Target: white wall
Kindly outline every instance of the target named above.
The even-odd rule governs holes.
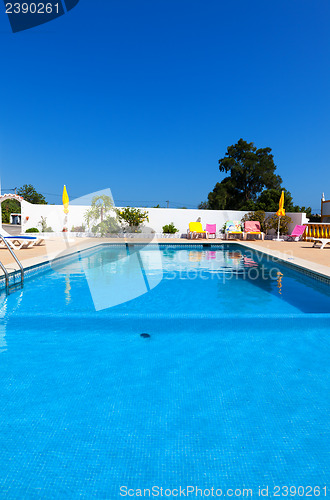
[[[164,225],[173,222],[176,228],[179,229],[179,234],[187,233],[189,222],[197,221],[200,217],[204,229],[206,224],[217,224],[217,231],[220,231],[227,220],[239,220],[247,213],[243,211],[226,211],[210,210],[188,209],[164,209],[148,208],[149,218],[149,226],[154,229],[157,233],[161,233]]]
[[[179,231],[178,235],[186,234],[189,222],[196,221],[200,216],[203,227],[208,223],[217,225],[217,231],[220,231],[227,220],[240,220],[248,212],[244,211],[231,211],[209,210],[185,209],[146,208],[141,208],[149,213],[149,223],[144,224],[151,228],[157,233],[162,233],[162,227],[166,224],[173,222],[175,226]],[[69,212],[67,222],[66,220],[62,205],[33,205],[24,201],[22,204],[22,232],[31,227],[38,227],[40,230],[40,221],[42,216],[47,218],[47,225],[51,227],[56,232],[60,232],[66,225],[70,231],[73,226],[80,226],[84,223],[84,215],[89,206],[85,206],[69,205]],[[289,226],[289,233],[296,224],[303,224],[309,221],[304,213],[287,213],[294,220]],[[25,217],[29,217],[28,221]]]
[[[41,217],[46,217],[47,225],[51,227],[56,232],[61,232],[65,225],[70,231],[73,226],[78,226],[84,223],[83,217],[86,210],[91,207],[85,206],[74,206],[76,205],[69,206],[69,213],[67,219],[63,209],[63,205],[36,205],[26,202],[22,202],[21,206],[22,220],[22,232],[25,232],[27,228],[35,227],[40,228]]]
[[[154,229],[157,233],[161,233],[163,225],[173,222],[176,228],[180,230],[178,234],[186,233],[188,228],[189,222],[196,221],[200,217],[204,229],[206,224],[217,224],[217,231],[220,231],[224,225],[228,220],[240,221],[242,218],[248,211],[230,211],[187,209],[162,209],[148,208],[147,210],[149,214],[149,226]],[[303,224],[308,222],[306,214],[300,213],[287,213],[291,218],[293,222],[289,226],[289,231],[290,233],[296,224]],[[274,212],[267,212],[266,215],[272,215]]]

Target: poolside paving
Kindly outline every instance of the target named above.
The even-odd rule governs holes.
[[[278,258],[302,268],[311,270],[325,276],[330,277],[330,248],[325,247],[322,251],[320,248],[313,248],[313,242],[306,241],[296,242],[287,242],[289,241],[278,242],[271,240],[259,241],[255,240],[249,241],[242,243],[250,248],[263,252],[270,256]]]
[[[326,247],[322,250],[318,248],[313,248],[313,242],[306,241],[296,242],[278,242],[271,240],[250,240],[246,241],[236,240],[225,241],[221,239],[208,239],[189,240],[182,238],[165,238],[156,240],[154,242],[172,244],[183,244],[200,243],[207,244],[239,243],[250,249],[261,251],[271,256],[279,258],[296,265],[303,267],[330,277],[330,246]],[[17,256],[20,260],[25,268],[42,262],[46,262],[61,255],[69,254],[78,250],[84,250],[105,243],[122,244],[126,242],[130,244],[145,242],[150,242],[150,240],[139,239],[135,238],[120,239],[116,238],[111,239],[105,238],[76,238],[70,237],[66,240],[62,237],[49,237],[45,244],[16,251]],[[0,250],[0,261],[11,270],[18,268],[7,249],[3,247]]]

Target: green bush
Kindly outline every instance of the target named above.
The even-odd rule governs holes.
[[[51,227],[47,226],[47,218],[42,216],[41,217],[41,221],[39,223],[41,226],[41,230],[43,233],[46,232],[53,232],[53,229]]]
[[[274,229],[277,233],[278,228],[278,224],[279,218],[276,214],[273,215],[268,217],[265,221],[265,228],[266,234],[270,229]],[[285,216],[280,217],[280,234],[288,234],[288,226],[291,222],[292,224],[292,220],[289,216],[285,215]]]
[[[141,225],[142,225],[144,221],[148,221],[149,223],[148,212],[144,211],[137,208],[127,207],[122,209],[116,209],[116,211],[119,221],[123,224],[126,231],[133,232],[140,232],[139,229]]]
[[[72,225],[71,232],[85,232],[85,226],[83,225],[79,226],[73,226]]]
[[[29,233],[39,233],[39,230],[37,228],[33,227],[28,229],[24,232]]]
[[[13,213],[21,213],[21,206],[19,202],[19,201],[12,199],[8,199],[4,201],[3,201],[1,205],[2,221],[4,223],[10,223],[10,214]]]
[[[84,217],[85,220],[89,229],[92,229],[93,232],[98,232],[97,229],[98,225],[103,222],[109,217],[110,213],[113,209],[113,205],[112,200],[109,196],[105,195],[96,195],[92,200],[91,207],[85,212]]]
[[[168,234],[174,234],[178,232],[179,230],[176,228],[175,227],[173,222],[171,222],[171,223],[162,227],[163,233]]]
[[[106,235],[118,233],[120,229],[117,222],[117,219],[113,217],[109,216],[107,218],[98,224],[92,227],[92,232],[95,234],[99,234],[103,237],[108,236]]]
[[[309,222],[312,223],[321,223],[321,215],[315,214],[311,214],[311,216],[309,218]]]

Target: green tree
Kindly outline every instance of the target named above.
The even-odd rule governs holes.
[[[26,201],[33,204],[48,204],[44,196],[36,191],[32,184],[24,184],[22,187],[17,190],[17,194],[22,197]]]
[[[252,142],[249,143],[241,139],[237,143],[228,147],[224,158],[219,159],[219,168],[220,172],[230,174],[215,185],[214,189],[208,195],[207,201],[203,201],[198,207],[202,209],[221,210],[277,211],[282,190],[284,190],[285,196],[285,209],[289,212],[306,212],[307,216],[311,216],[311,211],[310,207],[302,207],[294,205],[291,193],[281,186],[282,180],[280,176],[276,174],[276,167],[270,147],[257,149]]]
[[[91,208],[86,211],[84,217],[89,227],[93,223],[99,222],[99,218],[102,223],[104,219],[108,214],[113,207],[112,201],[110,197],[106,195],[98,195],[92,198]]]
[[[250,200],[243,203],[240,193],[235,189],[234,184],[231,178],[227,176],[221,183],[217,183],[214,188],[209,194],[207,204],[208,208],[212,210],[224,210],[228,209],[235,210],[254,210],[254,202]]]
[[[311,207],[301,207],[298,205],[294,205],[293,198],[291,194],[287,189],[283,188],[278,189],[267,189],[262,192],[258,198],[255,205],[256,210],[262,210],[270,212],[276,212],[279,207],[279,201],[282,191],[284,191],[284,207],[287,212],[306,212],[307,216],[311,215]]]
[[[317,214],[311,214],[309,217],[309,222],[320,223],[321,223],[321,215]]]
[[[249,143],[241,139],[236,144],[228,147],[224,158],[219,159],[219,168],[220,172],[230,174],[219,183],[217,183],[214,189],[208,196],[208,205],[210,209],[249,210],[253,210],[259,195],[264,189],[279,189],[282,181],[281,177],[275,174],[276,168],[271,151],[270,147],[257,149],[252,142]]]
[[[148,213],[147,211],[144,211],[137,208],[129,207],[121,209],[116,209],[116,211],[119,221],[124,225],[125,229],[131,232],[138,232],[140,227],[145,221],[149,222]]]
[[[276,167],[270,147],[257,149],[252,142],[248,143],[241,138],[237,144],[228,147],[224,158],[219,159],[219,168],[220,172],[230,173],[231,186],[240,198],[243,203],[256,200],[258,196],[264,189],[279,188],[282,181],[281,177],[275,174]]]
[[[10,223],[10,214],[13,213],[21,213],[21,206],[19,201],[13,199],[10,199],[3,201],[1,205],[2,221],[4,223]]]
[[[118,222],[116,218],[110,215],[107,215],[104,219],[103,221],[96,225],[92,228],[92,232],[100,234],[102,237],[111,234],[118,233],[120,228],[119,227]]]
[[[116,217],[111,216],[111,210],[115,210],[112,201],[110,197],[105,195],[96,195],[92,200],[91,207],[85,213],[84,218],[86,221],[89,228],[91,228],[92,232],[101,234],[101,236],[105,236],[106,234],[118,232],[119,228],[118,223]]]
[[[288,227],[291,222],[292,224],[292,219],[288,216],[286,215],[279,218],[276,214],[272,214],[274,215],[270,216],[265,220],[264,224],[265,230],[266,228],[266,233],[271,229],[278,230],[278,224],[280,221],[280,234],[287,234],[288,232]]]
[[[228,197],[228,192],[226,186],[223,184],[218,182],[215,186],[213,190],[208,194],[208,198],[207,205],[209,209],[214,210],[224,210],[226,206]]]
[[[287,212],[291,212],[298,211],[294,209],[300,207],[294,207],[293,203],[293,199],[291,193],[284,188],[279,188],[277,189],[267,189],[262,192],[258,198],[255,205],[256,210],[263,210],[269,212],[276,212],[279,207],[279,202],[282,191],[284,191],[284,207]]]
[[[204,201],[200,203],[197,208],[200,209],[205,210],[209,209],[209,205],[208,201]]]

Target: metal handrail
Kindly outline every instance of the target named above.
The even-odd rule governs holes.
[[[5,278],[6,288],[8,288],[9,284],[9,276],[8,272],[5,267],[0,260],[0,267],[2,270],[4,274]]]
[[[20,269],[21,275],[21,281],[23,284],[24,280],[24,269],[21,263],[12,249],[8,243],[2,235],[0,233],[0,237],[3,242],[7,248],[10,252],[12,256],[18,265]],[[4,265],[3,267],[2,263],[0,267],[3,269]],[[5,273],[6,274],[7,270]],[[6,281],[7,283],[7,280]]]

